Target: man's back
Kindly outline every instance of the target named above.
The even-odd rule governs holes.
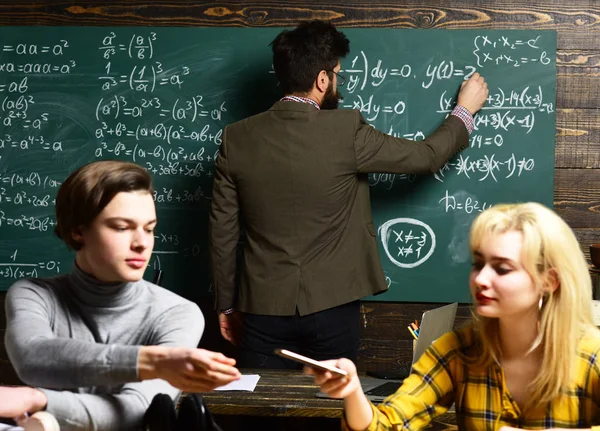
[[[301,315],[317,312],[385,290],[386,286],[379,258],[369,199],[368,172],[424,173],[436,171],[454,153],[468,142],[468,134],[461,120],[452,115],[425,141],[417,142],[394,138],[378,131],[366,123],[358,112],[353,110],[319,110],[307,103],[279,101],[268,111],[227,127],[216,168],[211,215],[211,254],[218,305],[236,302],[237,310],[256,314],[293,315],[297,309]],[[237,264],[232,257],[239,226],[245,231],[243,262],[238,283],[235,277]]]
[[[238,301],[240,310],[264,314],[294,314],[296,306],[303,315],[339,304],[342,296],[346,302],[386,289],[375,241],[375,230],[371,219],[367,174],[358,174],[355,150],[355,134],[358,118],[357,112],[336,110],[320,111],[307,104],[292,102],[278,102],[268,111],[229,126],[225,134],[228,167],[236,184],[245,233],[244,264]],[[275,304],[267,299],[277,290],[278,299]]]

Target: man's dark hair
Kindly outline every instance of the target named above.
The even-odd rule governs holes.
[[[58,191],[55,204],[56,218],[55,234],[66,243],[70,249],[79,250],[83,246],[72,238],[73,229],[89,227],[93,221],[118,193],[141,191],[152,194],[153,190],[151,178],[146,169],[136,164],[122,161],[111,161],[107,160],[89,163],[76,170],[63,182]]]
[[[271,43],[273,54],[273,66],[284,94],[299,93],[307,93],[311,89],[316,78],[321,70],[326,70],[332,79],[332,71],[340,59],[346,56],[349,52],[349,41],[343,33],[337,30],[333,24],[318,20],[302,23],[293,30],[286,30],[280,33]]]

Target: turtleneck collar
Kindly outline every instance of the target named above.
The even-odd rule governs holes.
[[[88,306],[99,307],[118,307],[134,303],[137,293],[142,286],[143,280],[135,282],[104,282],[83,271],[75,262],[69,277],[69,286],[71,295],[81,302]]]

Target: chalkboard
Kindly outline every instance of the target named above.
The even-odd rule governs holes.
[[[272,68],[269,44],[281,28],[31,27],[0,27],[0,290],[6,290],[17,278],[69,272],[74,257],[54,235],[54,196],[63,179],[78,166],[97,159],[131,160],[149,169],[155,181],[158,222],[154,254],[145,277],[151,280],[156,269],[164,270],[163,286],[194,300],[210,294],[207,242],[207,226],[214,164],[225,125],[269,108],[280,95]],[[451,160],[437,174],[422,176],[375,173],[370,175],[373,211],[383,265],[391,290],[370,299],[426,302],[469,301],[467,283],[469,267],[468,228],[475,215],[495,203],[534,200],[552,207],[553,187],[556,79],[556,32],[550,31],[343,29],[351,41],[351,54],[343,60],[341,74],[347,78],[342,108],[359,109],[368,122],[386,133],[420,140],[440,124],[453,106],[460,83],[476,70],[483,74],[491,87],[488,103],[476,117],[476,129],[470,139],[470,148]]]

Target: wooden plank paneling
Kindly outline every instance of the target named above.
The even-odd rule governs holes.
[[[555,168],[592,168],[596,169],[600,168],[600,109],[558,109],[556,115],[556,131]]]
[[[575,235],[579,243],[583,253],[587,261],[590,262],[589,253],[589,245],[594,244],[600,243],[600,227],[596,228],[579,228],[573,229]]]
[[[587,108],[594,109],[600,106],[600,94],[597,90],[600,85],[600,52],[596,51],[595,52],[574,50],[576,51],[557,51],[557,108]],[[600,40],[600,35],[596,40]],[[596,48],[600,48],[599,44]]]
[[[596,169],[555,169],[555,182],[554,205],[558,214],[565,219],[572,228],[600,228],[600,170]]]
[[[83,3],[59,1],[0,1],[0,25],[159,25],[182,26],[292,26],[303,20],[319,18],[332,21],[342,27],[450,28],[521,29],[558,29],[559,49],[597,49],[596,39],[600,33],[600,7],[593,2],[579,0],[567,2],[560,0],[542,0],[530,1],[525,4],[513,1],[480,1],[474,4],[471,0],[455,0],[449,5],[422,0],[384,1],[331,0],[327,1],[185,1],[170,2],[160,1],[108,1],[96,0]]]

